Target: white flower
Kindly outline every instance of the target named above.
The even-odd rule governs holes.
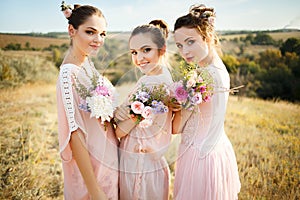
[[[196,80],[192,78],[187,81],[187,86],[188,88],[193,87],[196,85]]]
[[[90,117],[92,118],[93,117],[99,118],[101,119],[101,123],[104,124],[104,121],[111,121],[109,120],[113,117],[113,113],[114,109],[112,104],[112,100],[107,97],[101,96],[102,95],[98,95],[96,96],[88,97],[87,96],[86,101],[91,111]]]
[[[145,119],[140,122],[139,125],[140,128],[146,128],[152,125],[153,122],[152,119],[148,118],[150,119]]]

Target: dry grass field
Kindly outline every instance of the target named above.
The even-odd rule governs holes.
[[[1,89],[0,129],[1,152],[0,156],[1,170],[1,184],[0,199],[62,199],[63,185],[61,163],[58,151],[56,111],[55,83],[48,84],[39,83],[26,85],[13,89]],[[300,109],[299,105],[283,102],[275,102],[244,98],[240,99],[231,95],[229,102],[225,127],[228,135],[231,140],[236,153],[242,187],[239,198],[243,200],[261,199],[296,200],[300,198],[300,172],[299,168],[300,142],[299,128],[300,120]],[[119,91],[130,88],[128,86],[118,87]],[[126,92],[121,93],[122,99]]]
[[[4,34],[0,34],[0,48],[3,48],[9,44],[12,43],[14,44],[17,43],[21,44],[22,47],[25,47],[26,42],[28,42],[30,43],[30,47],[38,48],[42,48],[41,49],[49,46],[50,44],[59,46],[65,43],[69,44],[69,39],[61,38],[56,38],[38,37],[26,36],[18,35]]]

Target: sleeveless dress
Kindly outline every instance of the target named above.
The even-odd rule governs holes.
[[[175,169],[174,192],[174,199],[179,200],[193,200],[197,199],[202,200],[233,200],[238,198],[238,194],[240,190],[240,182],[235,154],[232,146],[224,130],[224,123],[227,103],[229,95],[228,90],[230,86],[230,82],[229,75],[222,61],[218,58],[214,65],[210,65],[206,67],[214,79],[215,91],[210,101],[199,105],[187,122],[181,134],[181,142],[178,153],[178,158]]]
[[[72,155],[72,150],[70,146],[70,141],[71,133],[80,128],[84,134],[84,138],[81,139],[83,144],[89,152],[91,161],[98,184],[102,188],[109,199],[116,200],[118,199],[118,140],[116,139],[113,127],[109,126],[105,127],[94,117],[90,119],[90,113],[79,109],[80,98],[73,86],[75,76],[87,87],[91,84],[90,79],[86,76],[86,72],[89,73],[93,71],[98,73],[93,66],[85,66],[86,71],[82,68],[72,64],[63,64],[60,68],[56,91],[57,95],[58,123],[59,148],[61,157],[64,177],[64,196],[66,200],[78,200],[89,199],[89,195],[85,184],[75,160]]]
[[[146,128],[142,128],[138,126],[134,127],[131,132],[121,139],[120,146],[120,200],[151,200],[155,199],[160,200],[168,199],[169,193],[169,171],[168,164],[164,156],[164,155],[167,150],[171,140],[171,128],[172,112],[156,115],[151,126]],[[133,91],[135,91],[140,87],[142,83],[148,86],[164,83],[164,84],[168,85],[172,83],[172,79],[170,73],[165,71],[163,74],[152,76],[144,76],[139,79]],[[127,98],[127,102],[129,106],[129,101]]]

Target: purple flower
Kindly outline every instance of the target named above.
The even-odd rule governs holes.
[[[80,109],[84,111],[89,112],[91,111],[88,106],[87,102],[85,100],[81,99],[80,101],[79,108]]]
[[[144,104],[144,102],[149,101],[147,100],[151,97],[150,96],[147,92],[141,91],[136,95],[136,99],[141,100]]]

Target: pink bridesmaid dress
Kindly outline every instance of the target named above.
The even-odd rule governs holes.
[[[121,139],[120,146],[120,200],[152,200],[154,199],[159,200],[164,200],[168,199],[169,193],[169,168],[164,155],[167,150],[171,140],[171,124],[172,112],[156,115],[151,126],[147,128],[142,128],[137,125],[131,131],[128,135]],[[168,71],[162,74],[153,76],[144,76],[140,78],[135,87],[134,91],[140,87],[143,82],[147,86],[154,84],[159,84],[163,83],[167,85],[172,84],[172,79]]]
[[[114,200],[118,200],[118,141],[115,137],[114,129],[110,126],[105,127],[94,117],[90,119],[90,113],[79,109],[80,98],[77,92],[72,86],[74,83],[74,75],[87,87],[91,84],[83,69],[73,64],[65,64],[60,67],[59,77],[57,83],[57,97],[58,119],[58,125],[59,147],[62,162],[64,178],[64,196],[66,200],[81,200],[89,199],[89,195],[83,179],[75,160],[72,155],[72,150],[70,146],[71,131],[72,132],[80,128],[84,134],[84,138],[82,138],[82,142],[89,152],[95,175],[99,185],[104,191],[108,198]],[[93,71],[97,73],[95,68],[92,66],[85,66],[87,73]]]
[[[197,199],[202,200],[233,200],[238,198],[238,194],[240,190],[240,182],[235,154],[232,146],[224,130],[224,123],[227,103],[229,94],[228,90],[230,86],[230,81],[228,73],[224,65],[221,60],[217,60],[214,65],[206,66],[213,77],[215,82],[215,93],[210,101],[199,105],[197,110],[193,112],[182,131],[181,136],[181,143],[179,147],[178,158],[175,170],[174,193],[174,199],[179,200],[193,200]]]

